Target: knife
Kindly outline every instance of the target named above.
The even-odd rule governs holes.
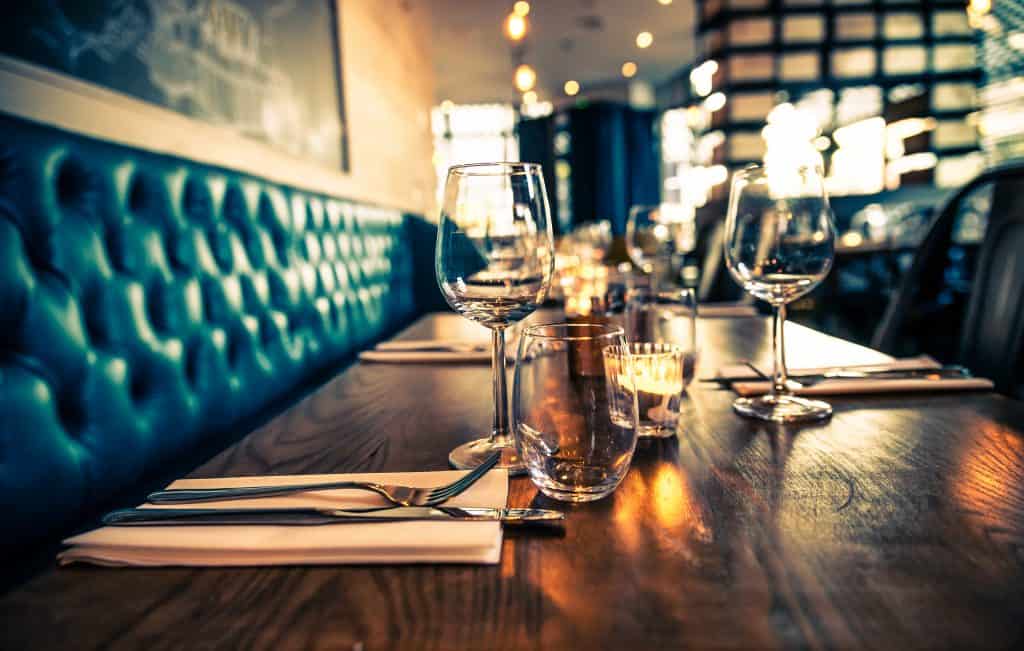
[[[395,507],[362,511],[326,508],[191,508],[185,509],[153,508],[133,508],[114,511],[102,517],[103,524],[111,526],[195,525],[312,525],[381,522],[394,522],[411,520],[464,521],[497,521],[511,525],[535,525],[562,526],[566,514],[558,511],[541,509],[466,507]]]
[[[940,367],[894,368],[835,369],[820,373],[803,373],[787,374],[788,379],[799,381],[809,380],[814,381],[841,379],[902,379],[925,378],[932,376],[963,378],[971,377],[969,370],[962,366],[952,365]],[[710,382],[722,384],[741,382],[770,381],[770,377],[766,378],[750,375],[742,376],[701,377],[700,382]]]

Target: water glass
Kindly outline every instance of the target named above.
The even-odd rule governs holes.
[[[692,353],[678,345],[652,343],[631,343],[624,349],[610,347],[605,350],[605,362],[611,389],[611,404],[612,420],[623,423],[628,422],[628,415],[636,405],[638,436],[660,438],[674,435],[679,416],[683,392],[693,376],[694,359]]]
[[[627,340],[633,342],[670,343],[681,346],[695,355],[697,348],[696,320],[697,314],[697,301],[695,291],[690,288],[680,288],[667,291],[655,291],[648,288],[636,288],[626,293],[625,326]]]
[[[625,348],[623,329],[603,324],[538,324],[527,328],[520,339],[513,385],[513,430],[517,449],[534,484],[546,495],[563,501],[582,502],[600,499],[614,491],[628,471],[637,441],[636,403],[621,405],[614,419],[611,408],[613,395],[604,353],[610,347]]]

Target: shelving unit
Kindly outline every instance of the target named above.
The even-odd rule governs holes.
[[[866,194],[913,184],[959,185],[984,166],[973,113],[978,109],[977,85],[981,77],[976,54],[979,38],[969,24],[965,2],[942,0],[928,2],[833,0],[705,0],[698,3],[698,61],[659,89],[659,104],[683,111],[693,139],[693,156],[682,168],[672,168],[681,161],[666,160],[665,176],[693,174],[693,167],[734,169],[763,160],[771,145],[764,136],[766,124],[776,123],[781,151],[806,145],[816,150],[833,178],[830,183],[832,194]],[[709,187],[707,199],[721,198],[727,190],[725,182]],[[869,176],[854,180],[851,170],[867,171]]]

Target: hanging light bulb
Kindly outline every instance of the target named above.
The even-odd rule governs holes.
[[[621,74],[626,78],[631,78],[636,75],[638,68],[636,63],[631,61],[627,61],[622,65],[621,70]]]
[[[573,80],[569,80],[565,82],[563,89],[566,95],[570,96],[574,96],[578,93],[580,89],[580,85],[577,81]]]
[[[520,0],[514,3],[513,12],[516,15],[523,17],[527,16],[530,12],[531,7],[529,2],[524,0]]]
[[[526,64],[522,64],[515,70],[514,82],[517,89],[521,92],[526,92],[531,90],[535,86],[536,80],[536,73],[532,67]]]

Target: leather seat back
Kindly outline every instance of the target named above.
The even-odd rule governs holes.
[[[0,495],[17,537],[23,540],[60,529],[205,438],[235,429],[309,379],[408,322],[415,312],[409,247],[402,213],[295,190],[245,175],[85,138],[8,117],[0,117],[0,422]]]

